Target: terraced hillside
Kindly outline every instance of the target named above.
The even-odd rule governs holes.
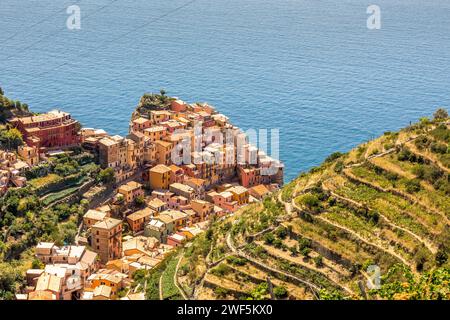
[[[450,246],[450,122],[440,117],[432,121],[425,119],[398,132],[387,132],[377,139],[363,144],[346,154],[336,153],[327,158],[323,164],[307,173],[302,174],[277,193],[265,199],[262,203],[250,205],[234,215],[215,222],[208,232],[194,241],[191,247],[186,248],[177,273],[179,284],[191,299],[444,299],[449,299],[450,264],[448,258]],[[375,287],[378,283],[372,268],[379,268],[381,276],[381,287]]]

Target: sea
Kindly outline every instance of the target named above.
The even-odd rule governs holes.
[[[437,107],[450,107],[450,0],[131,0],[0,0],[0,85],[9,97],[27,103],[34,112],[42,112],[57,108],[69,112],[86,127],[102,128],[111,134],[126,135],[131,114],[143,93],[164,91],[188,102],[208,102],[243,130],[255,129],[279,130],[279,156],[285,165],[285,182],[293,179],[300,173],[320,164],[329,154],[338,151],[344,152],[387,131],[397,130],[425,116],[431,116]]]

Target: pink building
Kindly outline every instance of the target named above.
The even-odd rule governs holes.
[[[237,210],[239,206],[238,205],[237,201],[233,201],[233,194],[230,192],[226,191],[214,195],[213,198],[214,204],[219,207],[229,212],[233,212]]]
[[[173,234],[168,236],[167,239],[167,244],[173,246],[178,247],[183,246],[186,240],[186,236],[185,236],[181,233],[175,233]]]

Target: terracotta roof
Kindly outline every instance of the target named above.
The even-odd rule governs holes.
[[[260,185],[255,186],[251,188],[251,190],[260,196],[263,196],[270,192],[265,185],[260,184]]]
[[[96,223],[96,224],[93,225],[93,228],[104,229],[105,229],[109,230],[114,228],[118,225],[122,223],[122,221],[117,219],[112,218],[108,218],[104,220]]]
[[[94,296],[103,296],[108,298],[111,296],[111,292],[112,290],[109,286],[103,285],[99,285],[101,286],[96,287],[93,292]]]
[[[84,218],[92,219],[95,220],[100,221],[104,219],[107,215],[107,213],[101,211],[95,210],[90,209],[85,213]]]
[[[199,187],[204,185],[205,184],[205,180],[204,179],[196,178],[191,178],[187,180],[189,182],[197,186],[199,186]]]
[[[132,191],[142,187],[143,186],[139,183],[135,181],[131,181],[126,184],[119,187],[119,191],[123,190],[124,191]]]
[[[154,214],[155,213],[152,209],[147,207],[141,210],[135,212],[127,216],[127,219],[134,221],[138,220],[142,218],[148,217]]]
[[[152,207],[153,209],[157,209],[159,208],[167,205],[166,203],[158,198],[154,198],[148,202],[148,206]]]
[[[170,184],[170,187],[180,190],[184,192],[193,192],[194,190],[193,188],[187,185],[179,183],[172,183],[174,184]]]
[[[161,212],[159,216],[155,217],[155,219],[159,220],[165,223],[171,223],[177,220],[182,219],[187,217],[187,214],[183,212],[174,210],[168,210]]]
[[[150,121],[148,120],[150,119],[142,118],[144,117],[140,117],[136,119],[131,122],[138,124],[143,124]]]
[[[48,291],[33,291],[28,294],[28,300],[54,300],[56,299],[55,295]]]
[[[46,273],[43,273],[38,279],[36,287],[36,291],[45,291],[47,290],[55,292],[60,292],[61,288],[61,280],[62,279],[57,276]]]
[[[228,189],[227,191],[237,194],[241,194],[247,192],[248,190],[244,187],[239,185]]]
[[[150,172],[153,172],[163,174],[171,171],[171,170],[168,166],[161,164],[160,164],[150,169]]]

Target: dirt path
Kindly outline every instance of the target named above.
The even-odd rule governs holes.
[[[163,275],[162,273],[159,279],[159,296],[160,300],[163,300],[162,282],[162,279]]]
[[[181,263],[183,256],[183,251],[180,255],[180,256],[177,263],[173,279],[175,285],[181,294],[183,296],[184,300],[189,300],[183,289],[179,286],[177,275],[178,273],[179,267]]]

